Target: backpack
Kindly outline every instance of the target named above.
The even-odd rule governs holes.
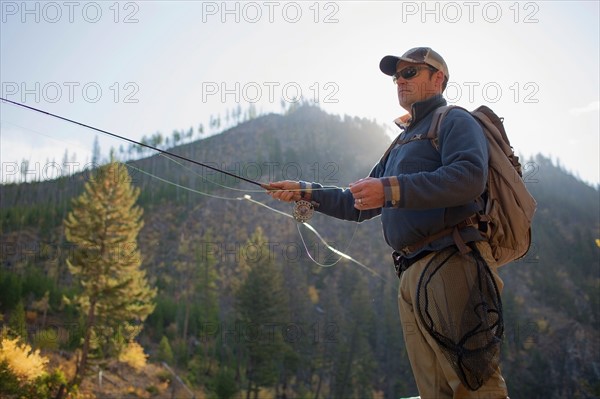
[[[446,114],[454,108],[460,108],[470,113],[481,126],[488,143],[489,160],[488,171],[488,178],[484,195],[485,199],[485,208],[477,217],[480,226],[487,226],[485,233],[492,249],[492,253],[499,266],[524,257],[531,246],[531,222],[537,206],[536,201],[527,189],[523,180],[521,165],[511,146],[503,124],[503,119],[499,117],[488,106],[481,106],[471,112],[457,106],[444,106],[435,110],[430,128],[425,138],[430,139],[435,148],[439,150],[437,140],[442,121]]]

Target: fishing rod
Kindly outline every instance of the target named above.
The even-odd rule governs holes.
[[[195,160],[161,149],[151,145],[136,141],[132,139],[86,124],[46,111],[11,100],[0,97],[0,100],[11,104],[17,106],[37,112],[74,124],[117,138],[140,146],[148,148],[163,154],[172,156],[180,159],[218,172],[258,186],[269,191],[270,185],[250,179],[241,176]]]
[[[335,265],[343,259],[351,261],[369,272],[374,276],[384,281],[386,281],[381,275],[371,268],[346,253],[339,250],[330,245],[318,232],[318,231],[305,220],[300,220],[294,215],[290,215],[260,202],[253,199],[247,194],[242,197],[233,198],[217,196],[193,189],[165,179],[145,171],[130,164],[125,164],[125,166],[163,182],[194,193],[223,200],[246,200],[281,215],[292,218],[300,222],[297,226],[301,239],[307,254],[314,263],[321,267],[330,267]],[[57,118],[113,136],[134,143],[145,146],[160,152],[166,159],[179,165],[187,169],[192,173],[198,174],[175,160],[166,155],[170,155],[201,166],[205,166],[209,168],[257,185],[268,190],[270,189],[268,185],[264,185],[258,182],[250,180],[204,164],[151,146],[142,144],[130,139],[75,121],[41,110],[29,106],[5,99],[0,97],[0,100]],[[329,264],[324,264],[319,262],[311,255],[300,228],[300,223],[307,228],[324,244],[327,249],[340,256],[337,260]],[[354,239],[358,227],[358,223],[345,250],[347,251]],[[32,130],[33,132],[40,133]],[[204,179],[205,177],[199,176]]]

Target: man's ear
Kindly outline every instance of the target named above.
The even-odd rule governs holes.
[[[435,74],[435,83],[440,89],[441,91],[445,77],[443,72],[438,70]]]

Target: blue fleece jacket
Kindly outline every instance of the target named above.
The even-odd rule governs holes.
[[[402,130],[400,137],[405,144],[399,145],[392,149],[387,158],[379,161],[368,176],[381,179],[384,185],[385,207],[361,212],[354,208],[354,198],[349,190],[336,187],[324,187],[317,183],[312,183],[312,200],[318,203],[317,211],[344,220],[362,221],[380,215],[386,243],[398,252],[409,245],[413,245],[434,234],[459,223],[480,210],[481,206],[477,200],[484,191],[487,177],[488,157],[487,141],[479,124],[470,114],[460,109],[453,109],[443,119],[436,149],[430,140],[406,141],[419,134],[425,136],[429,129],[435,108],[446,105],[445,99],[440,94],[413,105],[411,112],[412,119],[406,124],[397,123]],[[459,231],[465,242],[483,240],[482,234],[474,227],[468,227]],[[425,246],[420,250],[438,250],[453,244],[452,236],[446,236]],[[418,251],[407,256],[418,255]]]

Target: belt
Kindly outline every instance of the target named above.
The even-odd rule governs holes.
[[[448,235],[452,234],[455,242],[461,251],[466,250],[466,249],[459,234],[459,230],[471,226],[479,226],[479,219],[478,215],[473,215],[454,226],[443,230],[437,233],[427,237],[413,245],[403,247],[399,252],[400,255],[405,256],[416,252],[430,243]]]
[[[410,266],[431,253],[433,251],[423,251],[413,257],[409,258],[405,257],[401,252],[395,251],[391,254],[394,262],[395,271],[399,279],[402,273],[407,270]]]
[[[452,235],[454,240],[455,244],[462,254],[470,251],[470,249],[463,241],[459,233],[459,230],[470,226],[478,226],[480,230],[482,230],[481,221],[479,215],[473,215],[454,226],[443,230],[437,233],[427,237],[414,245],[406,246],[399,251],[393,251],[392,256],[396,272],[399,278],[403,272],[407,270],[414,263],[431,253],[433,251],[423,250],[416,255],[411,257],[407,256],[416,252],[430,243],[448,235]]]

